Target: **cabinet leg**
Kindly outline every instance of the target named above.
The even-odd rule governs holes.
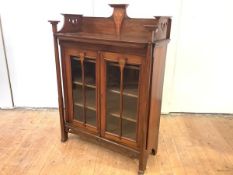
[[[60,122],[61,136],[61,142],[63,142],[67,141],[68,137],[68,131],[66,130],[65,123],[64,113],[62,105],[60,105],[59,108]],[[61,100],[58,101],[61,102]]]
[[[157,150],[153,149],[151,150],[151,154],[155,156],[157,154]]]
[[[148,157],[148,153],[145,151],[142,153],[141,154],[139,158],[139,168],[138,175],[143,175],[146,169],[147,161]]]
[[[158,146],[158,134],[155,140],[155,143],[151,151],[152,156],[153,155],[156,155],[157,154]]]
[[[140,170],[138,171],[138,175],[144,175],[144,171]]]
[[[63,130],[61,130],[61,142],[66,142],[68,138],[68,132],[67,132]]]

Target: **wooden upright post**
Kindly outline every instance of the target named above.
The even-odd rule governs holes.
[[[61,141],[64,142],[68,139],[68,133],[65,129],[65,124],[64,111],[63,98],[62,91],[60,67],[60,62],[58,49],[58,45],[57,38],[55,34],[57,33],[57,24],[60,22],[58,21],[49,21],[52,25],[53,37],[54,41],[54,45],[55,61],[56,65],[57,83],[58,96],[59,110],[60,118],[61,136]]]
[[[152,53],[153,48],[153,44],[152,43],[148,43],[147,50],[146,58],[144,62],[143,69],[143,73],[146,78],[143,83],[144,83],[143,92],[144,98],[148,100],[148,101],[140,105],[142,106],[142,111],[140,111],[144,114],[141,123],[142,121],[142,126],[140,132],[140,145],[139,164],[139,168],[138,175],[143,175],[146,168],[148,155],[147,144],[148,121],[149,109],[149,103],[151,76],[151,69],[152,69],[151,65],[153,52]]]

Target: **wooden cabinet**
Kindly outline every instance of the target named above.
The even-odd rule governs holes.
[[[139,19],[129,18],[126,13],[127,4],[119,4],[110,6],[114,8],[112,16],[108,18],[100,17],[85,17],[81,15],[64,14],[64,24],[61,30],[57,32],[57,25],[58,21],[50,21],[53,27],[54,45],[57,74],[57,80],[61,129],[61,141],[66,141],[68,137],[68,133],[74,133],[92,137],[97,139],[133,152],[138,155],[139,163],[139,174],[143,174],[146,167],[147,158],[150,153],[155,155],[157,150],[162,91],[167,43],[169,42],[170,35],[171,19],[168,17],[156,17],[153,19]]]

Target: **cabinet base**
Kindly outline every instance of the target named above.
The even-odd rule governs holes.
[[[94,140],[98,141],[100,143],[106,143],[106,147],[115,151],[119,151],[120,152],[125,153],[131,157],[131,156],[135,158],[138,157],[139,157],[140,153],[136,150],[134,150],[130,148],[123,145],[121,145],[106,139],[101,137],[97,135],[91,134],[82,130],[79,128],[75,127],[71,124],[66,123],[66,129],[70,132],[68,133],[76,134],[82,137],[86,139],[91,138]],[[145,170],[138,170],[138,175],[144,175]],[[65,142],[68,138],[69,137],[62,141]],[[84,137],[81,136],[86,136]]]
[[[139,151],[128,147],[117,143],[104,138],[94,134],[92,134],[82,130],[82,129],[76,127],[71,124],[66,123],[66,129],[70,131],[68,132],[74,134],[81,136],[85,136],[82,138],[91,138],[97,141],[102,143],[106,143],[106,146],[110,149],[124,153],[125,153],[133,157],[138,157],[139,155]],[[108,145],[110,146],[107,146]]]

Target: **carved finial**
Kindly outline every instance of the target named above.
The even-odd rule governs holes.
[[[113,15],[112,15],[113,17],[116,29],[116,32],[118,36],[120,35],[122,23],[125,17],[126,18],[127,16],[126,9],[128,5],[129,4],[110,4],[110,6],[114,8]]]
[[[155,33],[154,38],[154,40],[158,40],[166,38],[169,39],[170,37],[170,33],[171,21],[171,17],[169,16],[154,16],[157,24],[158,25],[158,29]]]
[[[159,21],[158,25],[159,23],[158,27],[160,27],[158,29],[162,31],[160,32],[165,32],[167,28],[168,22],[169,17],[160,17],[162,16],[158,17],[159,16],[154,16],[156,20],[157,19]]]
[[[59,22],[60,21],[51,20],[47,21],[52,24],[52,28],[54,35],[57,31],[57,25]]]

